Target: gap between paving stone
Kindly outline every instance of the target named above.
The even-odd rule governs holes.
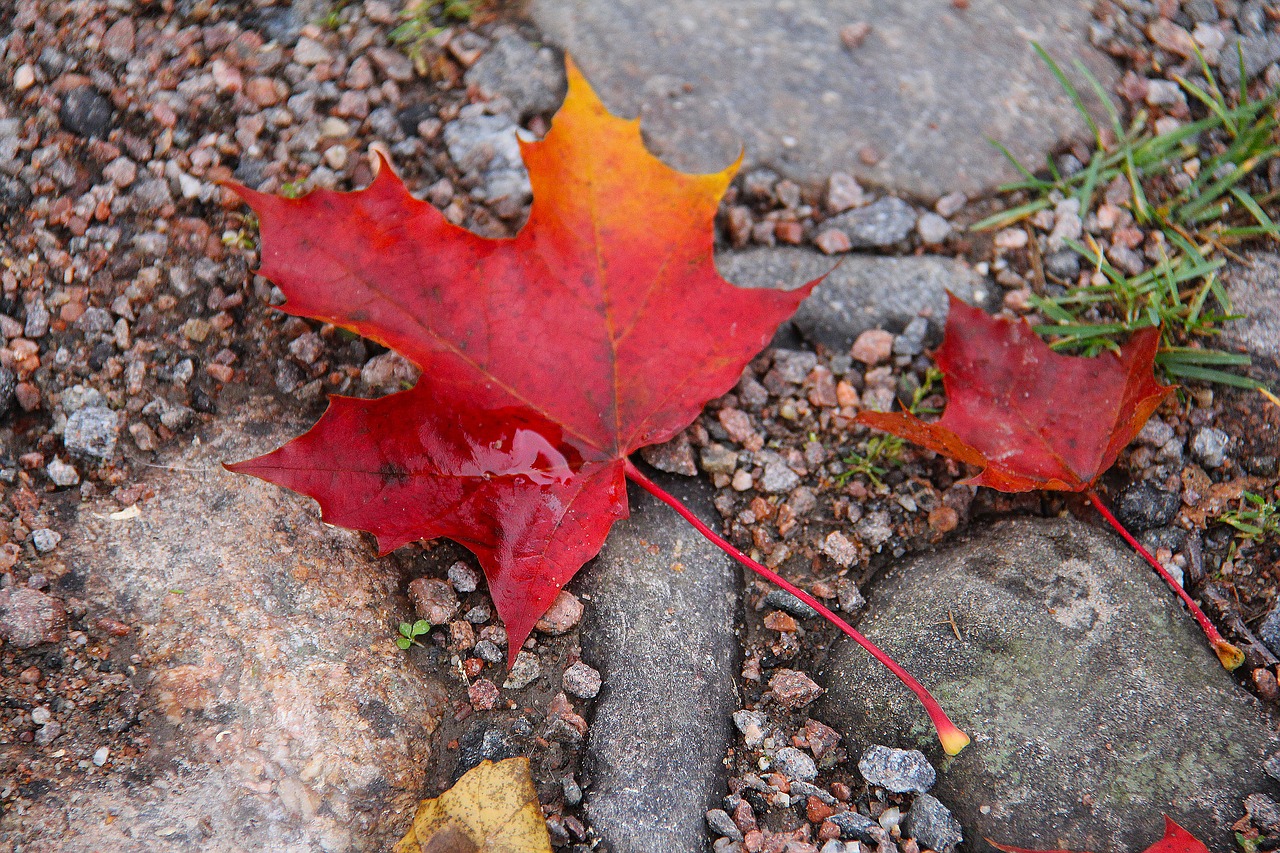
[[[940,256],[887,257],[858,254],[845,255],[837,260],[811,249],[798,247],[759,247],[718,253],[715,263],[724,278],[740,286],[792,288],[825,274],[825,278],[788,322],[811,344],[820,344],[837,353],[847,352],[858,335],[867,330],[881,328],[899,332],[916,316],[928,317],[932,344],[940,342],[948,305],[946,294],[948,290],[965,301],[995,311],[998,290],[961,260]]]
[[[1113,534],[1072,519],[1017,519],[976,527],[950,547],[894,564],[874,585],[860,629],[920,679],[974,741],[954,760],[944,756],[915,700],[854,644],[842,639],[821,679],[828,688],[821,713],[844,733],[852,754],[874,743],[924,750],[939,771],[933,792],[962,821],[971,850],[989,850],[982,837],[1030,848],[1112,851],[1142,850],[1160,837],[1164,811],[1215,850],[1234,850],[1230,825],[1242,815],[1241,799],[1259,790],[1275,795],[1276,783],[1263,775],[1262,760],[1278,745],[1273,722],[1258,703],[1222,669],[1193,622],[1164,584]],[[952,616],[963,640],[956,638],[947,622]]]
[[[54,555],[79,586],[90,610],[127,621],[136,636],[154,744],[135,771],[118,772],[91,786],[49,790],[21,817],[7,816],[7,838],[35,846],[56,836],[62,851],[314,850],[367,851],[388,849],[417,805],[430,756],[430,737],[447,698],[444,687],[414,667],[391,639],[403,573],[392,560],[375,560],[361,534],[323,526],[313,502],[252,478],[224,471],[219,463],[256,455],[299,433],[287,423],[295,414],[255,399],[217,423],[211,441],[169,456],[147,479],[157,492],[135,518],[113,520],[114,503],[83,504]]]
[[[715,171],[732,162],[745,145],[747,165],[767,165],[800,182],[817,183],[836,170],[893,190],[932,199],[956,190],[978,195],[1018,176],[988,139],[1000,140],[1023,162],[1036,169],[1064,139],[1086,133],[1081,117],[1030,45],[1040,41],[1065,69],[1079,56],[1109,91],[1119,76],[1113,63],[1088,43],[1092,0],[972,0],[959,10],[954,4],[893,0],[689,0],[659,4],[648,0],[530,0],[526,12],[549,39],[571,53],[612,110],[643,117],[646,137],[659,156],[685,171]],[[842,43],[842,29],[862,22],[871,26],[858,47]]]
[[[741,605],[741,580],[735,564],[666,506],[629,484],[630,518],[614,525],[601,555],[584,569],[575,583],[588,601],[581,637],[584,661],[600,670],[604,681],[590,726],[584,768],[589,777],[585,808],[592,826],[616,853],[701,850],[706,844],[705,811],[718,805],[725,785],[724,755],[732,739],[731,714],[737,708],[736,673],[741,654],[735,631]],[[710,525],[719,523],[706,480],[654,473],[652,477]]]

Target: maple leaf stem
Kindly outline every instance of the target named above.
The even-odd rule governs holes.
[[[1223,666],[1230,671],[1238,668],[1244,661],[1243,652],[1237,647],[1224,639],[1197,604],[1151,553],[1139,542],[1127,530],[1103,503],[1095,491],[1091,489],[1087,493],[1092,504],[1117,532],[1124,538],[1126,542],[1146,560],[1184,602],[1201,628]]]
[[[970,743],[969,737],[952,722],[932,695],[913,677],[894,660],[814,597],[742,552],[700,520],[677,499],[668,493],[635,467],[629,459],[624,461],[626,476],[656,498],[669,506],[706,538],[738,562],[787,591],[814,609],[828,621],[850,637],[893,673],[918,699],[924,707],[937,732],[939,740],[947,754],[956,755]]]

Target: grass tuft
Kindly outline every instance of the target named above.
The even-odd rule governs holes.
[[[999,189],[1023,196],[1017,205],[974,224],[973,230],[1001,229],[1074,197],[1082,219],[1093,210],[1103,192],[1120,182],[1128,188],[1126,206],[1136,224],[1146,229],[1159,257],[1150,268],[1136,275],[1117,268],[1092,239],[1066,243],[1094,269],[1086,284],[1047,287],[1032,296],[1032,305],[1051,322],[1036,327],[1055,349],[1088,355],[1117,348],[1121,339],[1139,329],[1160,324],[1164,330],[1157,362],[1168,377],[1259,388],[1258,382],[1227,369],[1249,367],[1249,358],[1208,347],[1223,325],[1237,318],[1218,276],[1233,246],[1246,241],[1280,240],[1280,230],[1273,215],[1280,191],[1269,189],[1258,173],[1280,152],[1280,87],[1251,98],[1246,81],[1238,89],[1225,93],[1202,56],[1198,57],[1203,80],[1175,78],[1204,116],[1167,132],[1157,134],[1146,110],[1140,110],[1126,126],[1114,101],[1082,62],[1073,65],[1103,106],[1107,123],[1101,126],[1087,110],[1083,96],[1054,59],[1037,44],[1035,49],[1084,118],[1094,138],[1094,149],[1083,169],[1065,176],[1051,159],[1042,178],[1024,166],[1003,146],[996,145],[1015,165],[1023,178]]]

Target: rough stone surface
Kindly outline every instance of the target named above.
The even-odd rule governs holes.
[[[926,793],[916,796],[907,814],[906,823],[907,833],[922,846],[943,853],[950,853],[963,839],[963,831],[960,824],[946,807],[936,798]]]
[[[91,405],[78,409],[71,414],[67,421],[63,436],[64,443],[68,451],[81,456],[102,459],[109,459],[114,455],[117,443],[119,430],[119,420],[115,412],[105,406]]]
[[[25,649],[44,643],[59,642],[68,623],[62,603],[57,599],[35,589],[15,589],[11,590],[0,590],[0,638],[20,649]]]
[[[1222,340],[1227,344],[1241,345],[1255,357],[1270,360],[1273,368],[1280,367],[1280,254],[1257,252],[1246,256],[1248,262],[1243,265],[1229,265],[1224,277],[1234,312],[1245,316],[1241,319],[1224,326]]]
[[[1169,524],[1176,515],[1181,506],[1181,499],[1179,493],[1162,490],[1145,481],[1140,481],[1127,486],[1117,498],[1113,511],[1124,526],[1132,532],[1138,532],[1160,527]]]
[[[917,215],[911,205],[893,196],[887,196],[868,206],[849,211],[830,220],[826,224],[845,233],[853,248],[869,248],[890,247],[906,239],[916,225]]]
[[[515,125],[509,116],[501,115],[482,115],[464,115],[445,126],[443,136],[451,158],[462,170],[478,172],[482,178],[482,185],[477,191],[481,200],[490,201],[501,214],[518,211],[531,195],[531,185],[519,151]]]
[[[1080,0],[1049,4],[1035,0],[972,0],[963,8],[898,0],[794,0],[782,13],[774,0],[663,4],[640,0],[533,0],[528,7],[532,18],[553,41],[571,52],[612,109],[643,118],[645,132],[660,155],[685,171],[715,171],[731,163],[745,144],[748,165],[769,165],[786,177],[817,184],[835,171],[931,199],[959,189],[973,196],[1016,175],[987,139],[1005,143],[1022,162],[1038,165],[1061,138],[1085,131],[1079,114],[1030,46],[1036,40],[1069,68],[1068,58],[1081,57],[1109,89],[1117,76],[1114,66],[1087,43],[1092,3]],[[858,21],[871,25],[861,46],[845,48],[839,30]]]
[[[1016,839],[1023,847],[1110,851],[1146,848],[1163,810],[1217,851],[1233,848],[1230,826],[1238,817],[1243,796],[1264,788],[1263,759],[1275,746],[1272,727],[1255,700],[1236,685],[1208,649],[1198,629],[1157,577],[1114,536],[1071,520],[1011,520],[975,530],[951,548],[896,564],[877,584],[859,628],[923,682],[974,741],[958,758],[946,759],[916,701],[854,645],[841,643],[826,674],[829,694],[818,714],[841,731],[852,749],[869,742],[924,750],[939,771],[933,793],[953,810],[969,836]],[[949,610],[963,638],[959,641],[945,623]],[[1086,794],[1093,806],[1080,808]]]
[[[64,97],[59,116],[62,123],[68,130],[82,137],[95,137],[105,139],[111,127],[114,113],[109,101],[101,94],[90,86],[82,86],[69,91]]]
[[[563,97],[566,87],[563,62],[548,48],[539,49],[517,34],[509,33],[499,38],[492,46],[465,74],[465,83],[474,87],[486,98],[506,97],[510,102],[518,118],[548,112],[555,110]]]
[[[59,851],[384,850],[399,838],[423,791],[431,736],[447,694],[394,646],[391,626],[409,616],[408,600],[400,593],[408,577],[394,556],[381,560],[363,535],[324,526],[314,503],[263,482],[223,471],[221,461],[257,456],[296,434],[298,426],[274,408],[252,400],[195,448],[157,460],[165,464],[148,470],[157,496],[139,505],[139,517],[112,521],[115,504],[67,495],[67,511],[75,516],[57,556],[91,611],[116,612],[137,630],[138,677],[155,712],[149,724],[154,744],[133,774],[107,777],[93,792],[55,789],[38,798],[25,815],[5,820],[6,840],[35,851],[55,825]]]
[[[688,526],[675,521],[668,507],[630,487],[631,518],[615,524],[600,556],[580,574],[576,590],[591,597],[582,628],[582,659],[600,670],[603,681],[589,733],[584,765],[593,781],[585,800],[591,824],[617,853],[647,853],[654,850],[695,850],[704,848],[706,810],[719,806],[724,787],[722,758],[731,738],[730,721],[735,705],[736,662],[740,654],[734,633],[740,583],[735,565]],[[654,478],[710,524],[715,517],[708,483],[659,474]]]
[[[940,340],[947,313],[947,290],[968,302],[987,306],[993,294],[986,282],[962,262],[943,257],[892,257],[846,256],[837,268],[831,259],[811,250],[791,247],[759,247],[737,252],[727,252],[717,256],[717,266],[724,277],[737,285],[752,287],[795,287],[826,274],[826,278],[801,306],[790,322],[810,343],[821,343],[833,351],[847,352],[861,332],[882,327],[901,332],[916,316],[926,316],[933,339]]]
[[[905,750],[873,744],[865,750],[858,763],[859,772],[867,782],[895,793],[926,793],[936,781],[936,772],[922,752],[915,750]]]

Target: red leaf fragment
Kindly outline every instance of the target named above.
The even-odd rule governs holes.
[[[1156,327],[1136,332],[1118,354],[1107,353],[1091,359],[1058,354],[1040,339],[1026,321],[994,317],[951,296],[944,341],[934,357],[942,373],[947,405],[940,421],[924,423],[910,413],[859,413],[859,422],[891,432],[947,456],[984,469],[968,482],[1010,492],[1044,489],[1076,492],[1088,490],[1130,441],[1174,387],[1161,385],[1154,377],[1153,364],[1160,333]]]
[[[644,149],[637,122],[611,117],[572,63],[568,63],[569,92],[544,141],[520,144],[535,196],[528,222],[514,240],[488,240],[451,224],[431,205],[414,199],[385,162],[369,188],[348,194],[319,189],[297,200],[235,188],[261,218],[262,273],[286,294],[285,312],[331,322],[395,349],[423,370],[414,389],[374,401],[336,397],[314,429],[266,456],[229,466],[317,499],[327,522],[373,532],[383,553],[413,540],[448,536],[474,551],[480,562],[515,651],[565,583],[601,548],[612,522],[627,515],[622,462],[633,450],[670,439],[694,419],[708,401],[723,394],[814,285],[787,291],[738,289],[719,277],[712,258],[715,211],[737,165],[712,175],[687,175],[668,168]]]

